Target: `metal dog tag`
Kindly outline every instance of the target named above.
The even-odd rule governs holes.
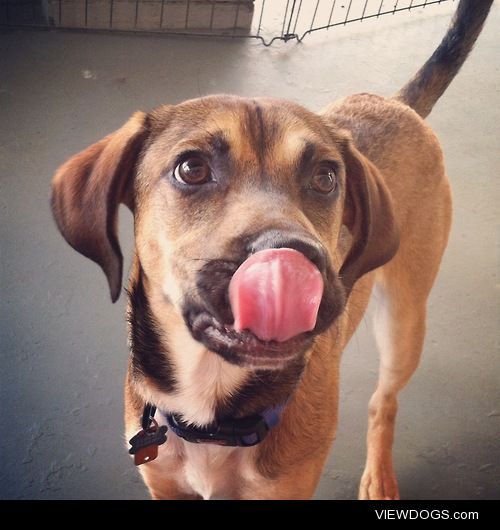
[[[153,424],[146,430],[142,430],[129,440],[131,447],[128,453],[134,455],[134,462],[136,466],[152,461],[158,456],[158,447],[167,441],[167,426],[158,426],[157,422],[153,419]]]

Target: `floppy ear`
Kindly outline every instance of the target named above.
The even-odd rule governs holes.
[[[388,262],[395,254],[399,246],[399,231],[395,221],[390,193],[376,167],[357,150],[350,139],[346,139],[344,143],[343,157],[346,167],[346,203],[344,209],[344,221],[353,236],[353,243],[339,272],[339,276],[345,287],[348,295],[357,280],[366,273]]]
[[[146,114],[137,112],[121,128],[68,160],[57,170],[52,183],[52,210],[59,229],[66,240],[73,248],[101,266],[108,280],[112,302],[117,301],[121,288],[123,259],[117,237],[118,204],[124,203],[133,211],[134,206],[131,185],[135,164],[147,133],[145,125]]]

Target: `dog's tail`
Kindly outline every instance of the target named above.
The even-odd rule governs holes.
[[[415,110],[424,119],[431,111],[437,101],[445,91],[459,70],[472,49],[475,42],[480,33],[491,6],[493,0],[460,0],[450,26],[445,36],[433,54],[425,63],[410,81],[394,96]]]

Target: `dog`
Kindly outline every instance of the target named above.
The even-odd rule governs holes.
[[[120,296],[123,261],[117,236],[118,204],[126,204],[134,214],[135,252],[128,288],[130,358],[125,388],[125,422],[132,453],[153,499],[306,499],[312,497],[336,431],[340,355],[362,318],[372,291],[376,291],[375,335],[380,355],[379,381],[369,405],[366,465],[359,490],[360,499],[398,499],[399,494],[391,456],[398,395],[418,366],[426,327],[426,304],[447,243],[453,213],[450,189],[438,140],[424,120],[463,64],[482,28],[493,0],[461,0],[444,40],[415,76],[392,98],[362,93],[348,97],[317,114],[291,102],[276,99],[209,96],[134,114],[124,126],[70,159],[58,169],[53,180],[52,208],[59,230],[72,247],[101,266],[108,280],[113,303]]]

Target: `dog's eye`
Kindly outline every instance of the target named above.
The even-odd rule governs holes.
[[[200,185],[210,180],[211,174],[210,168],[207,162],[202,158],[198,156],[191,156],[178,164],[174,171],[174,178],[179,182],[191,185]]]
[[[313,190],[319,193],[328,194],[335,190],[337,183],[337,177],[334,168],[330,165],[320,165],[316,172],[312,178],[310,185]]]

